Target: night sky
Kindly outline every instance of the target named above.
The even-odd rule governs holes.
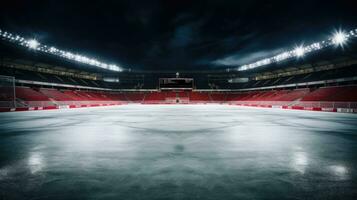
[[[116,63],[124,67],[139,70],[183,70],[224,69],[248,63],[279,52],[286,48],[301,44],[307,44],[315,40],[325,39],[335,30],[340,28],[348,30],[357,27],[357,6],[353,0],[349,1],[340,0],[336,1],[257,1],[253,0],[245,1],[197,1],[187,0],[137,1],[133,0],[123,1],[59,1],[51,0],[43,1],[14,0],[1,2],[0,11],[0,29],[20,34],[26,37],[33,37],[43,44],[49,44],[65,50],[69,50],[98,58],[103,61]]]

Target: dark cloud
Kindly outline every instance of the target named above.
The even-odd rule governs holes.
[[[354,1],[344,0],[327,2],[318,0],[312,1],[305,0],[297,1],[218,1],[203,0],[191,1],[187,0],[119,1],[35,1],[15,0],[2,2],[0,9],[0,28],[23,34],[28,37],[35,37],[43,43],[78,52],[106,61],[120,64],[139,70],[179,70],[218,69],[243,64],[275,53],[287,47],[325,37],[335,28],[355,28],[357,19]]]
[[[194,32],[194,28],[196,28],[192,25],[182,25],[184,26],[177,27],[173,35],[173,37],[170,43],[171,44],[170,47],[175,48],[185,47],[189,45],[195,41],[195,36],[198,37],[198,36],[197,32]]]
[[[283,49],[277,49],[273,50],[272,49],[268,50],[262,50],[256,51],[252,53],[244,53],[242,54],[238,53],[234,53],[225,57],[221,59],[218,59],[212,62],[212,64],[219,66],[225,66],[230,67],[239,66],[244,64],[253,62],[268,57],[278,54],[283,51],[285,50]]]

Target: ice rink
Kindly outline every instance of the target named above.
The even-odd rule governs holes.
[[[0,113],[0,199],[221,199],[357,199],[357,115],[348,114],[243,107],[223,105],[125,105],[113,107],[85,108],[81,109]]]

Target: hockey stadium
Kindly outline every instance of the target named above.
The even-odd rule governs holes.
[[[350,1],[322,2],[296,2],[180,1],[164,1],[44,2],[17,1],[4,3],[0,11],[0,199],[225,199],[357,199],[357,16]]]

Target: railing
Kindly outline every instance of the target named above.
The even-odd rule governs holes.
[[[309,108],[315,107],[322,108],[348,108],[357,109],[357,102],[336,102],[314,101],[296,101],[298,102],[290,101],[179,101],[179,103],[190,103],[195,104],[199,103],[203,104],[210,103],[226,103],[248,105],[267,106],[271,105],[272,106],[299,106]],[[120,104],[124,104],[130,101],[22,101],[20,105],[17,101],[17,107],[39,107],[58,106],[62,106],[73,105],[78,106],[87,105]],[[14,101],[0,101],[0,108],[14,108]],[[173,101],[158,101],[155,100],[151,101],[143,101],[143,103],[150,104],[158,104],[173,103]]]
[[[126,103],[123,101],[56,101],[55,103],[58,105],[74,105],[78,106],[85,105],[92,105],[109,104],[115,104]]]
[[[16,107],[40,107],[59,106],[64,106],[71,105],[78,106],[87,105],[91,105],[116,104],[127,103],[123,101],[22,101],[21,104],[17,104]],[[12,108],[14,107],[13,102],[9,101],[0,101],[0,108]]]
[[[278,106],[300,106],[310,108],[314,107],[323,108],[351,108],[356,109],[357,107],[357,102],[336,102],[316,101],[300,101],[296,102],[290,101],[230,101],[230,103],[237,104],[254,105],[269,106],[267,105]]]
[[[305,101],[301,101],[296,104],[296,105],[306,107],[313,107],[330,108],[357,108],[357,102],[323,102]]]
[[[292,104],[292,101],[229,101],[229,103],[238,104],[256,105],[264,105],[268,106],[266,105],[279,106],[288,106]]]

